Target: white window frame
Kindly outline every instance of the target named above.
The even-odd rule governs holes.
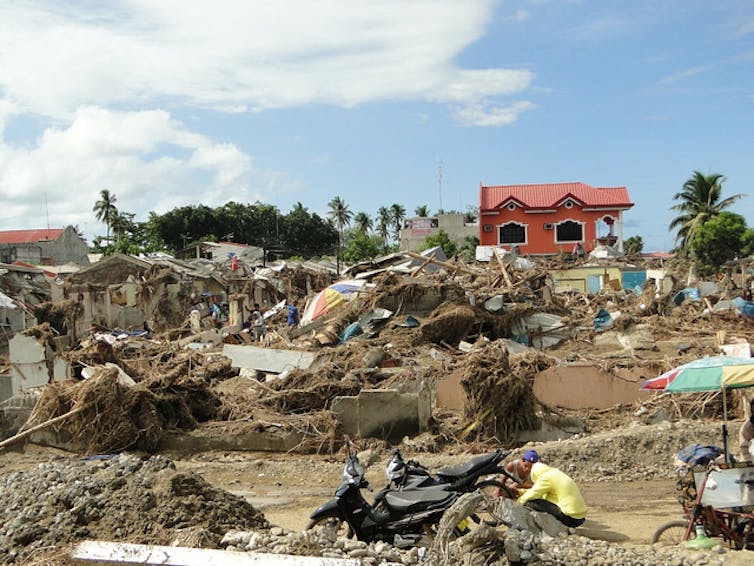
[[[553,234],[555,244],[574,244],[578,242],[584,243],[585,232],[585,228],[586,222],[577,219],[571,218],[566,218],[554,223],[554,236]],[[577,240],[558,240],[558,226],[567,222],[573,222],[581,226],[581,239]]]
[[[523,223],[511,220],[498,225],[496,228],[498,245],[528,245],[528,224]],[[501,229],[506,226],[512,224],[522,227],[524,231],[524,241],[520,242],[501,242]]]

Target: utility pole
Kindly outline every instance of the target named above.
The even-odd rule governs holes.
[[[438,160],[437,169],[437,177],[439,197],[439,211],[443,211],[442,192],[442,179],[443,175],[442,170],[442,162]]]

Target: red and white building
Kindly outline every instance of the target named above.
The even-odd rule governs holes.
[[[588,253],[599,243],[614,246],[622,251],[623,241],[623,213],[632,207],[626,187],[594,187],[580,182],[544,184],[480,186],[479,235],[480,245],[510,248],[515,245],[522,254],[545,255],[574,251],[575,246],[580,243]]]

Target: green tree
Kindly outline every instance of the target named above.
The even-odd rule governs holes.
[[[721,200],[722,186],[726,178],[719,174],[705,175],[698,171],[694,171],[692,176],[684,184],[681,191],[675,194],[672,198],[680,202],[669,209],[680,213],[669,223],[669,229],[672,231],[677,229],[676,242],[680,242],[679,248],[686,251],[689,243],[694,237],[695,231],[745,195],[738,194]]]
[[[394,238],[396,241],[400,239],[399,238],[400,231],[402,227],[402,223],[406,215],[406,211],[405,207],[399,204],[395,203],[391,205],[390,210],[390,221],[392,225]]]
[[[742,255],[743,250],[752,240],[751,230],[747,228],[746,223],[742,215],[724,211],[697,228],[689,244],[690,251],[699,263],[699,274],[706,276],[715,273],[724,263]]]
[[[637,235],[638,236],[632,236],[626,239],[623,245],[625,254],[630,256],[631,255],[638,255],[642,253],[644,244],[642,237]]]
[[[364,235],[368,235],[373,227],[373,222],[371,218],[366,212],[360,212],[355,215],[354,219],[354,223],[356,228],[358,232]]]
[[[473,262],[476,258],[476,249],[480,242],[478,236],[466,236],[457,251],[457,255],[460,255],[466,259]]]
[[[315,213],[311,213],[299,202],[294,205],[288,214],[283,217],[283,223],[281,231],[284,246],[288,252],[294,255],[305,257],[311,257],[336,253],[339,235],[333,225]]]
[[[339,237],[337,253],[337,272],[340,273],[340,261],[342,253],[344,227],[350,224],[352,217],[352,213],[347,205],[340,196],[336,196],[327,204],[330,210],[328,216],[334,223],[338,230]]]
[[[390,237],[390,221],[391,223],[390,210],[386,207],[381,207],[378,209],[377,222],[377,232],[383,241],[383,248],[387,250],[389,235]]]
[[[433,247],[440,246],[448,258],[454,257],[458,252],[458,245],[451,239],[446,231],[441,228],[437,233],[426,237],[424,241],[420,246],[420,250],[425,250]]]
[[[345,238],[346,240],[344,248],[343,257],[345,262],[351,264],[368,259],[372,259],[378,256],[382,247],[382,242],[380,237],[375,235],[370,236],[361,232],[357,229],[352,229],[347,231]]]
[[[107,189],[100,190],[100,199],[94,204],[93,211],[97,220],[102,222],[106,225],[107,235],[107,241],[109,244],[110,238],[110,230],[113,221],[118,212],[115,203],[118,198]]]
[[[429,216],[429,207],[426,205],[421,205],[416,207],[414,211],[417,217],[424,218]]]

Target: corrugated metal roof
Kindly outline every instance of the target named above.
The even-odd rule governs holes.
[[[555,207],[567,197],[571,197],[586,206],[630,207],[634,205],[629,199],[626,187],[595,187],[579,182],[572,183],[561,183],[518,185],[480,186],[480,209],[485,210],[491,210],[499,207],[510,199],[514,199],[524,204],[527,208],[546,209]]]
[[[58,239],[64,231],[64,229],[37,229],[35,230],[16,230],[0,231],[0,244],[26,244],[35,243],[41,241],[53,241]]]

